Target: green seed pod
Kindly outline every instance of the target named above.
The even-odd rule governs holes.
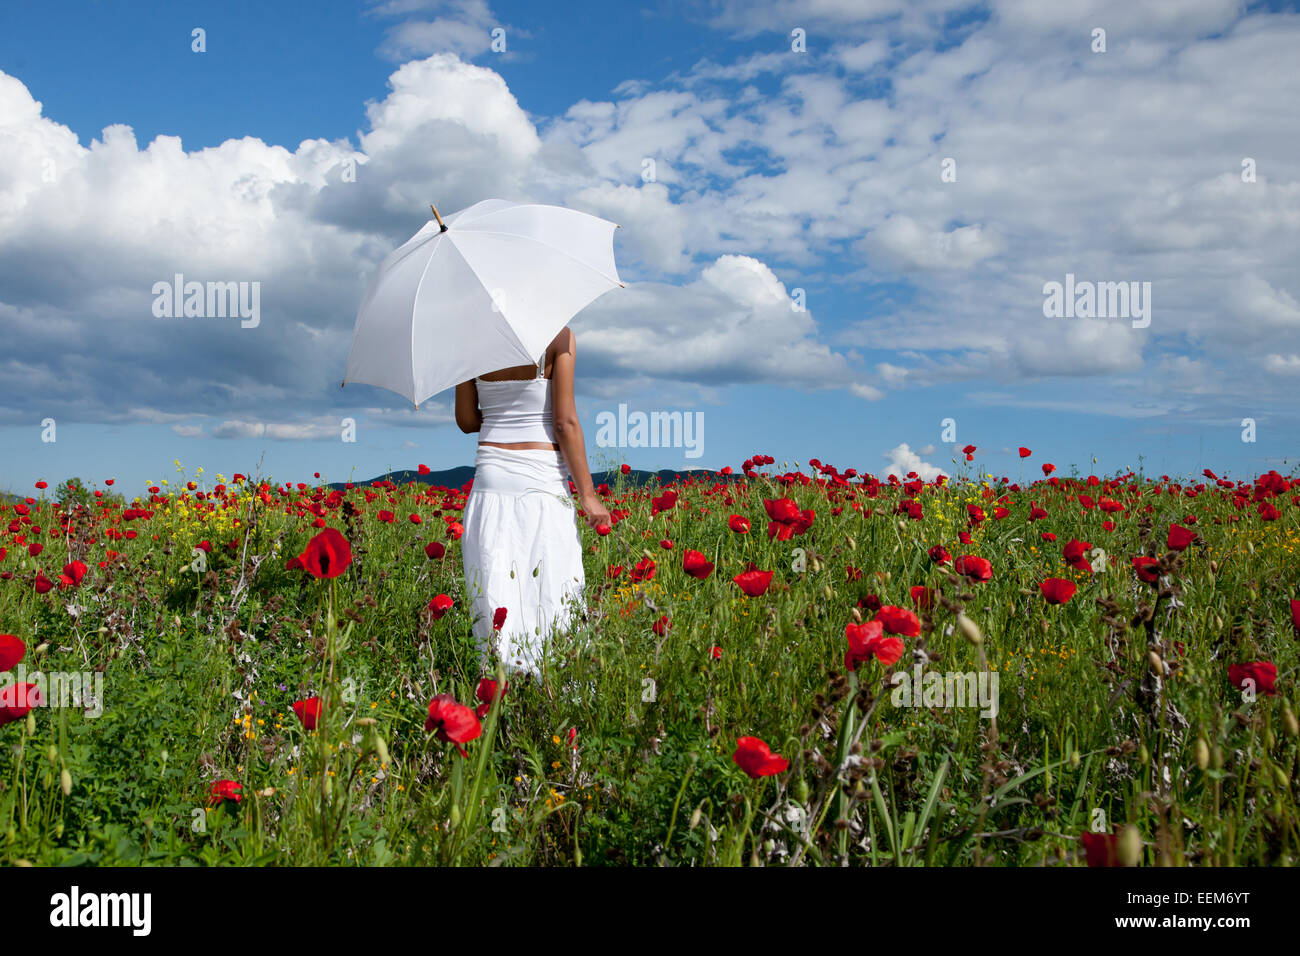
[[[1289,791],[1290,781],[1285,771],[1279,766],[1275,764],[1273,768],[1275,778],[1278,788],[1284,791]]]
[[[376,736],[375,745],[377,756],[382,766],[390,764],[390,755],[386,743],[382,737]]]
[[[1118,841],[1118,855],[1121,863],[1126,866],[1137,866],[1141,861],[1143,849],[1143,842],[1140,833],[1136,827],[1130,824],[1125,826]]]
[[[807,782],[801,777],[795,784],[794,792],[797,799],[800,803],[807,803],[810,792]]]
[[[982,633],[977,624],[968,617],[963,612],[959,612],[957,616],[957,624],[963,635],[971,644],[978,645],[982,643],[983,639]]]
[[[690,817],[688,829],[693,830],[698,826],[702,818],[702,806],[697,806]]]
[[[1069,763],[1072,768],[1078,768],[1081,762],[1081,758],[1079,753],[1077,750],[1073,750],[1069,757]]]
[[[1139,747],[1138,756],[1140,764],[1144,766],[1148,764],[1150,760],[1150,753],[1148,748],[1144,744]]]
[[[56,764],[58,760],[58,750],[56,745],[51,744],[47,752],[47,759],[52,764]]]
[[[1194,745],[1194,752],[1196,765],[1202,772],[1208,768],[1210,760],[1210,754],[1208,742],[1202,737],[1198,737]]]
[[[1297,721],[1297,717],[1288,704],[1284,704],[1282,716],[1282,723],[1284,731],[1289,735],[1293,737],[1300,735],[1300,722]]]
[[[62,771],[60,777],[60,782],[62,790],[65,796],[70,795],[73,782],[72,776],[66,767]]]
[[[25,728],[27,737],[35,736],[36,728],[35,713],[29,710],[26,716]]]

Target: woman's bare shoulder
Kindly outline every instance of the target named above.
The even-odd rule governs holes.
[[[567,353],[573,354],[576,353],[576,335],[570,327],[566,326],[557,335],[551,342],[549,349],[552,355]]]

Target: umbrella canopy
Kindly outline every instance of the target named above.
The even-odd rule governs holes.
[[[612,238],[616,223],[562,207],[487,199],[442,219],[434,208],[434,219],[385,259],[372,280],[359,309],[343,382],[370,384],[400,393],[415,405],[456,384],[500,368],[533,363],[574,315],[609,289],[622,286],[615,266]]]

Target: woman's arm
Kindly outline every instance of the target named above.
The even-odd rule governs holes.
[[[478,402],[476,383],[472,380],[457,385],[455,393],[455,416],[457,424],[464,433],[472,433],[480,431],[482,423],[482,417]]]
[[[581,507],[586,513],[586,520],[594,529],[598,524],[610,524],[609,512],[595,491],[587,462],[584,437],[578,417],[574,395],[574,381],[576,354],[576,335],[566,327],[550,345],[553,357],[552,378],[552,408],[554,431],[577,491]]]

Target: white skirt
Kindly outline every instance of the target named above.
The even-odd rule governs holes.
[[[550,635],[565,632],[582,609],[585,578],[582,561],[582,547],[562,453],[552,450],[508,449],[479,445],[472,488],[463,512],[462,552],[467,598],[472,608],[474,637],[485,659],[494,650],[508,673],[525,672],[540,676],[540,663]],[[505,622],[498,632],[493,626],[497,608],[506,608]]]

